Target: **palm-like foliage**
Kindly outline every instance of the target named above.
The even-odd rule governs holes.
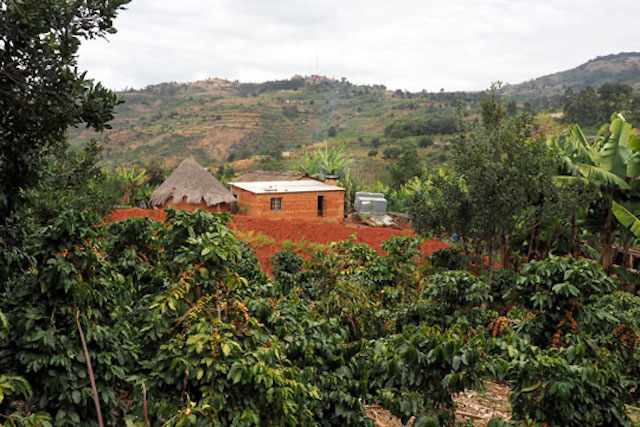
[[[640,200],[640,193],[637,179],[640,174],[640,141],[635,130],[621,114],[613,114],[607,133],[601,131],[592,143],[587,139],[578,125],[570,129],[562,138],[550,140],[550,145],[560,151],[563,157],[562,172],[555,179],[557,185],[564,187],[576,182],[582,182],[596,189],[605,207],[604,218],[601,231],[602,243],[601,251],[603,267],[608,270],[611,263],[611,243],[613,216],[624,226],[630,229],[636,236],[640,237],[640,221],[637,217],[638,210],[634,202]]]
[[[300,161],[295,165],[295,169],[300,172],[304,172],[311,177],[319,179],[323,179],[327,176],[334,176],[341,179],[347,175],[352,160],[348,158],[344,150],[344,145],[338,145],[330,146],[325,142],[324,146],[316,149],[309,153],[305,148]]]
[[[131,169],[127,169],[124,167],[119,167],[116,173],[118,178],[122,182],[121,188],[123,193],[123,197],[122,201],[125,205],[129,204],[131,193],[132,190],[142,185],[149,180],[145,170],[140,168],[135,164]]]

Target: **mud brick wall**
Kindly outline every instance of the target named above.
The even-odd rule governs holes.
[[[158,208],[163,209],[170,206],[177,210],[181,210],[192,211],[196,209],[199,209],[212,212],[231,212],[231,205],[227,203],[223,203],[207,207],[205,203],[201,203],[197,204],[187,203],[183,198],[183,201],[179,203],[175,203],[170,201]]]

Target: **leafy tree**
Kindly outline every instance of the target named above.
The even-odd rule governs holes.
[[[122,184],[122,192],[123,194],[122,203],[128,206],[131,195],[131,191],[142,185],[148,181],[148,177],[145,170],[139,168],[136,164],[130,169],[128,169],[123,166],[117,169],[117,176]]]
[[[418,146],[421,148],[426,148],[430,147],[434,145],[434,141],[432,137],[430,136],[423,136],[418,142]]]
[[[410,210],[416,229],[421,232],[438,229],[461,235],[465,243],[470,242],[480,251],[484,250],[488,257],[489,267],[492,272],[496,250],[500,249],[503,268],[510,265],[511,241],[519,226],[518,216],[548,187],[552,187],[552,179],[555,169],[545,144],[531,137],[532,119],[526,115],[520,115],[507,119],[493,89],[490,96],[481,102],[482,121],[464,133],[453,147],[452,171],[433,177],[430,185],[425,188],[426,192],[415,197]]]
[[[618,112],[622,112],[632,123],[640,119],[638,106],[640,101],[640,95],[636,94],[634,96],[632,87],[626,84],[609,82],[604,84],[596,90],[590,86],[576,93],[570,88],[565,92],[563,109],[564,113],[564,121],[573,124],[578,124],[582,126],[594,126],[600,123],[608,121],[613,113]]]
[[[415,177],[421,176],[423,172],[422,163],[415,148],[405,151],[399,159],[398,159],[388,168],[391,175],[391,186],[396,189],[399,188],[408,181]]]
[[[83,124],[102,131],[113,116],[113,108],[119,102],[114,94],[77,71],[77,51],[81,40],[101,37],[114,32],[113,19],[128,0],[117,0],[109,2],[44,2],[33,0],[18,2],[2,0],[0,4],[0,50],[0,177],[0,217],[7,218],[20,201],[20,189],[30,188],[40,179],[47,153],[64,144],[64,135],[69,127]]]
[[[165,181],[168,176],[168,172],[162,165],[159,161],[155,160],[149,163],[145,168],[146,174],[148,177],[148,183],[153,186],[159,186]]]
[[[389,147],[384,149],[383,153],[383,157],[386,159],[395,159],[399,157],[402,153],[401,149],[397,147]]]

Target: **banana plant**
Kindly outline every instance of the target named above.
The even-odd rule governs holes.
[[[117,171],[117,176],[121,182],[121,189],[123,193],[122,203],[128,206],[130,199],[132,190],[144,184],[149,179],[145,170],[140,168],[135,164],[131,169],[127,169],[122,165]]]
[[[640,211],[635,205],[640,199],[640,183],[637,179],[640,175],[640,140],[635,129],[625,119],[620,113],[612,114],[611,122],[607,132],[600,132],[594,141],[589,141],[577,124],[561,138],[549,140],[549,144],[560,151],[563,160],[561,174],[555,177],[556,184],[562,187],[568,186],[576,182],[581,182],[596,189],[605,207],[604,216],[601,227],[601,255],[603,267],[608,272],[612,261],[612,240],[614,217],[624,226],[630,229],[636,236],[640,237],[640,221],[637,216]]]
[[[342,145],[330,146],[326,141],[324,146],[315,150],[310,152],[304,149],[302,157],[295,167],[297,171],[303,172],[310,176],[321,180],[328,176],[334,176],[338,179],[342,178],[348,173],[349,167],[352,161],[347,156]]]

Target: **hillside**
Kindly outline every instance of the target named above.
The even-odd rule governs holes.
[[[105,149],[103,163],[107,168],[119,165],[144,164],[157,159],[170,168],[186,155],[192,155],[204,164],[217,163],[246,158],[259,154],[272,154],[295,149],[326,139],[331,135],[333,139],[348,143],[358,141],[365,153],[371,149],[370,140],[376,136],[381,137],[384,127],[403,116],[435,119],[454,117],[457,99],[465,101],[465,114],[470,114],[481,94],[414,94],[398,91],[388,91],[382,86],[355,86],[345,80],[339,81],[317,76],[280,81],[250,84],[215,79],[185,84],[169,83],[118,93],[125,102],[118,107],[110,130],[99,136],[85,129],[71,129],[70,138],[72,146],[77,147],[96,135]]]
[[[273,162],[283,151],[295,151],[323,140],[344,143],[355,160],[353,167],[365,182],[372,183],[379,179],[385,180],[387,161],[380,156],[386,147],[417,146],[419,135],[384,134],[384,130],[392,123],[420,122],[435,125],[425,131],[436,141],[435,146],[420,151],[429,166],[446,161],[445,143],[450,137],[450,130],[439,125],[455,118],[458,100],[462,102],[464,116],[472,119],[477,116],[483,92],[466,92],[414,93],[387,90],[383,85],[353,85],[345,79],[337,80],[320,76],[294,77],[287,80],[258,83],[239,83],[215,78],[191,83],[165,83],[119,93],[124,102],[117,107],[111,130],[99,135],[84,129],[71,129],[69,136],[72,146],[76,148],[95,136],[105,148],[102,164],[109,168],[121,165],[146,165],[152,161],[159,161],[166,167],[174,167],[184,156],[191,155],[203,164],[213,166],[229,162],[236,171],[274,167]],[[640,87],[640,53],[623,53],[596,58],[576,68],[538,78],[529,82],[503,87],[502,94],[506,100],[516,101],[518,108],[531,108],[536,111],[558,108],[558,98],[569,86],[578,89],[589,85],[598,86],[605,82],[620,82]],[[287,160],[283,166],[291,167],[292,160]]]
[[[606,82],[612,82],[628,84],[636,88],[640,88],[640,52],[630,52],[598,57],[572,69],[543,76],[530,81],[504,87],[504,94],[518,98],[561,95],[567,88],[579,89],[589,86],[597,87]]]

